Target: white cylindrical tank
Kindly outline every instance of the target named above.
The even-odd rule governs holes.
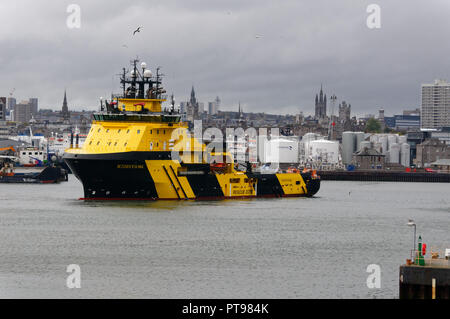
[[[314,133],[307,133],[302,137],[302,141],[307,142],[311,141],[319,139],[318,138],[318,134]]]
[[[378,142],[373,144],[374,145],[374,149],[377,150],[381,155],[382,153],[382,144]]]
[[[298,141],[283,138],[270,139],[266,144],[266,162],[291,163],[298,163],[299,159],[299,154]]]
[[[382,153],[383,155],[387,155],[388,149],[388,136],[386,135],[382,135],[381,137],[380,135],[379,142],[381,143],[382,149]]]
[[[363,132],[357,132],[353,133],[355,134],[355,151],[359,151],[361,149],[360,147],[361,143],[365,140],[365,133]]]
[[[342,160],[343,164],[347,165],[351,163],[353,154],[355,151],[355,136],[353,132],[352,132],[347,131],[342,133]]]
[[[389,151],[389,162],[392,163],[400,163],[400,145],[396,143],[392,144],[391,145]]]
[[[374,143],[374,144],[379,142],[380,135],[376,134],[372,134],[369,139],[370,141],[370,142]]]
[[[405,143],[401,144],[401,153],[400,155],[401,165],[405,167],[409,167],[410,165],[410,146],[408,143]]]
[[[320,160],[327,163],[334,164],[338,164],[339,148],[339,144],[337,141],[321,140],[316,140],[309,143],[310,153],[309,151],[311,157],[313,161]]]
[[[398,136],[398,144],[403,145],[401,144],[407,143],[407,136],[403,135],[402,136]]]
[[[397,141],[397,135],[393,134],[389,134],[391,135],[388,135],[388,150],[390,150],[392,145],[397,144],[398,144]]]

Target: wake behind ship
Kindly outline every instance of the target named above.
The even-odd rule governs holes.
[[[230,154],[211,149],[187,133],[187,124],[181,121],[181,115],[175,110],[173,99],[171,109],[163,110],[162,103],[166,100],[158,67],[155,77],[143,62],[139,70],[137,66],[138,60],[134,60],[130,74],[124,69],[120,81],[124,92],[120,95],[112,96],[110,101],[101,101],[101,111],[94,114],[94,119],[89,133],[82,147],[73,144],[73,135],[70,148],[64,153],[64,159],[76,177],[82,182],[84,190],[84,199],[124,199],[128,200],[137,199],[147,200],[166,199],[212,199],[235,198],[313,196],[320,189],[320,178],[311,172],[268,174],[253,172],[250,166],[244,171],[236,170]]]

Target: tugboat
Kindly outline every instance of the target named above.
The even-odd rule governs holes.
[[[41,167],[15,167],[13,162],[19,162],[19,157],[0,155],[0,183],[23,183],[44,184],[57,183],[68,180],[67,171],[54,165]]]
[[[84,200],[154,200],[161,199],[188,200],[233,198],[313,196],[320,189],[320,178],[313,172],[269,173],[253,172],[249,162],[245,170],[237,170],[229,153],[210,150],[203,142],[188,133],[188,124],[181,121],[181,114],[175,109],[173,98],[171,108],[163,109],[162,104],[166,100],[165,91],[162,86],[162,76],[158,67],[155,77],[144,62],[138,67],[139,60],[134,59],[130,73],[124,68],[120,81],[123,92],[119,95],[112,95],[110,101],[100,99],[100,112],[94,113],[92,126],[82,148],[72,142],[75,136],[71,135],[71,146],[66,150],[63,158],[73,173],[82,183],[84,190]]]

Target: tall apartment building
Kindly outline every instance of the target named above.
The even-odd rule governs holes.
[[[16,104],[16,99],[13,97],[9,97],[7,100],[7,106],[8,110],[14,110],[14,108]]]
[[[15,122],[24,123],[28,123],[32,117],[32,105],[28,102],[30,101],[23,101],[20,103],[15,105],[14,110],[14,120]]]
[[[31,104],[31,111],[34,116],[36,116],[38,112],[38,98],[29,98],[29,104]]]
[[[0,97],[0,121],[5,121],[6,119],[6,105],[7,101],[6,97]]]
[[[433,84],[422,84],[422,98],[421,121],[421,127],[430,129],[446,127],[450,127],[450,83],[444,80],[435,80]]]

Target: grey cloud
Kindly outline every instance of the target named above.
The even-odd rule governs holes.
[[[70,106],[76,108],[96,108],[99,96],[108,96],[112,90],[119,91],[116,75],[136,54],[152,67],[162,66],[167,90],[175,93],[178,101],[187,100],[191,85],[195,85],[199,100],[206,102],[219,95],[227,109],[236,108],[239,100],[246,110],[287,113],[312,113],[314,97],[322,82],[326,91],[350,102],[357,114],[373,113],[383,106],[388,114],[398,113],[403,109],[417,107],[420,103],[420,84],[438,78],[449,78],[450,63],[448,59],[450,44],[447,40],[450,21],[447,17],[450,7],[450,2],[443,0],[419,1],[394,1],[382,0],[360,1],[349,0],[333,1],[202,1],[198,0],[140,1],[74,1],[22,1],[2,3],[0,7],[4,21],[0,30],[1,95],[6,95],[12,87],[16,88],[17,98],[39,97],[41,107],[60,108],[63,92],[67,87]],[[78,31],[66,28],[66,6],[72,2],[77,2],[82,8],[82,27]],[[369,31],[365,23],[367,17],[366,8],[369,3],[378,3],[381,7],[382,29]],[[133,37],[131,33],[138,24],[144,26],[142,32]]]

